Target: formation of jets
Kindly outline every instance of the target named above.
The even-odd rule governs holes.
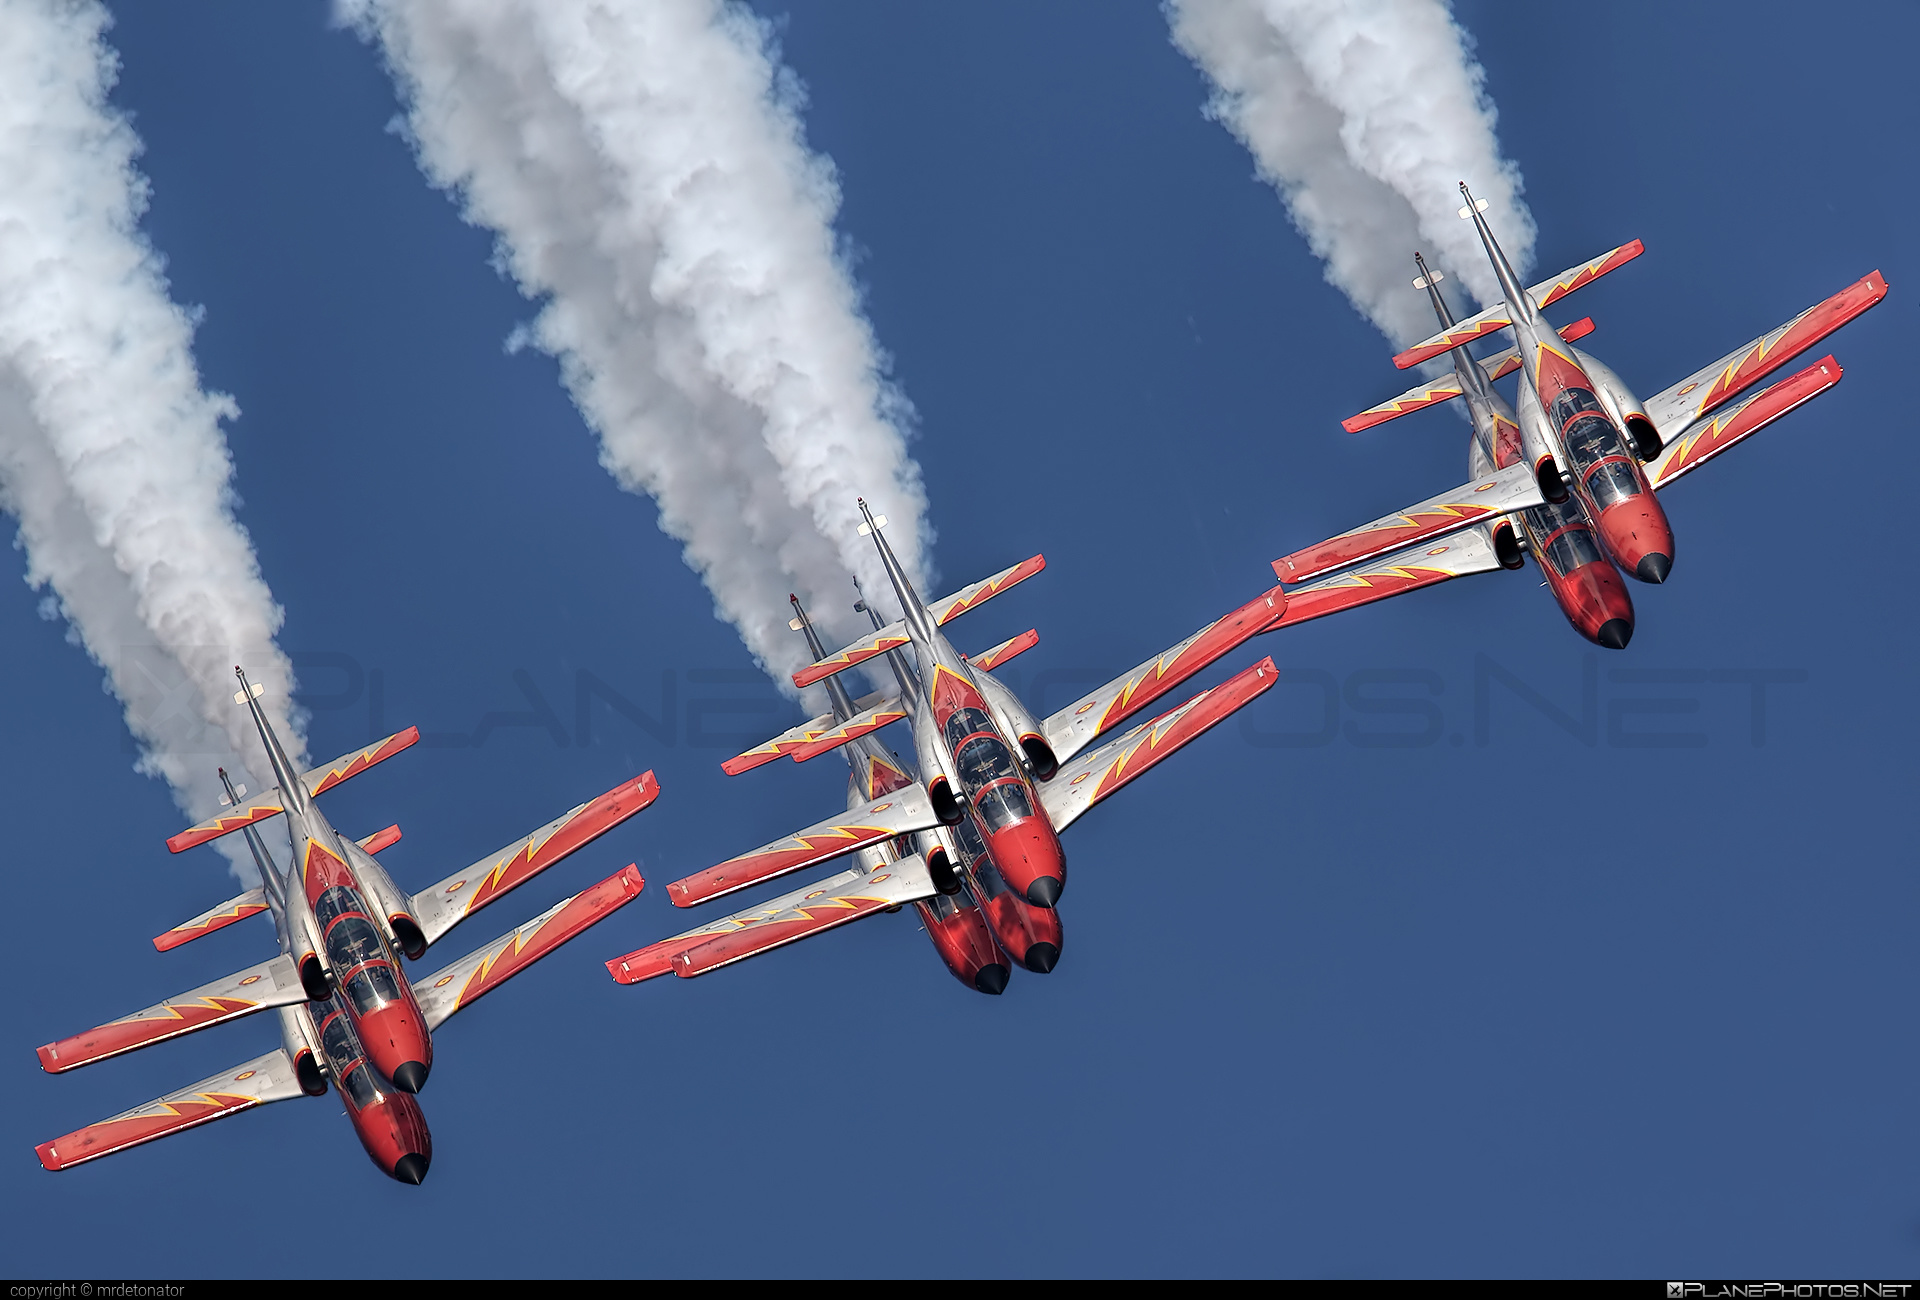
[[[1877,271],[1643,402],[1604,363],[1572,345],[1594,329],[1585,318],[1556,329],[1542,312],[1643,252],[1637,239],[1536,286],[1522,287],[1465,184],[1461,217],[1474,223],[1504,298],[1456,322],[1439,287],[1445,277],[1417,254],[1415,288],[1429,295],[1440,331],[1393,358],[1404,369],[1450,356],[1452,370],[1345,421],[1350,433],[1460,396],[1471,420],[1468,484],[1273,561],[1279,585],[1054,714],[1037,718],[993,672],[1039,641],[1031,629],[970,657],[947,641],[945,624],[1045,569],[1038,555],[935,601],[922,599],[885,540],[886,518],[858,505],[902,615],[888,622],[869,596],[857,604],[872,633],[829,654],[796,597],[792,625],[814,657],[792,682],[825,689],[829,710],[721,764],[727,775],[838,751],[851,768],[843,812],[672,882],[666,893],[686,909],[832,862],[839,872],[607,961],[616,982],[698,976],[866,917],[911,906],[943,963],[967,987],[1001,995],[1016,965],[1044,975],[1063,958],[1060,904],[1068,876],[1060,835],[1085,813],[1272,687],[1277,669],[1269,657],[1114,737],[1108,734],[1257,635],[1469,574],[1536,565],[1573,628],[1598,645],[1624,650],[1636,617],[1625,577],[1663,584],[1675,565],[1675,538],[1657,492],[1840,381],[1841,369],[1830,355],[1754,392],[1755,386],[1886,296]],[[317,796],[413,744],[412,728],[303,774],[295,771],[244,675],[235,670],[277,784],[255,797],[227,779],[228,810],[168,840],[175,853],[239,830],[247,840],[262,883],[154,939],[162,952],[265,911],[276,927],[277,957],[38,1050],[43,1069],[58,1073],[272,1008],[282,1046],[215,1077],[37,1147],[43,1166],[56,1171],[271,1102],[336,1091],[374,1164],[403,1183],[423,1181],[432,1143],[417,1098],[433,1066],[433,1032],[455,1013],[631,901],[644,883],[631,865],[443,969],[409,982],[402,970],[466,917],[651,805],[660,790],[651,771],[627,781],[476,864],[412,895],[396,887],[375,856],[401,836],[397,825],[356,840],[337,833],[316,806]],[[843,673],[881,665],[892,684],[856,699]],[[288,854],[277,857],[261,832],[269,818],[284,817]],[[1513,346],[1480,359],[1468,347],[1507,330]],[[904,721],[904,757],[878,734]],[[1511,402],[1493,384],[1518,374]]]

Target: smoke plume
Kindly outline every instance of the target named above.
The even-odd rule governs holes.
[[[341,16],[382,49],[406,105],[406,122],[422,171],[461,202],[465,219],[496,233],[498,263],[541,310],[514,342],[530,341],[558,359],[566,388],[601,442],[601,460],[624,488],[652,496],[661,521],[753,653],[780,681],[807,656],[787,627],[789,590],[815,598],[826,621],[849,620],[850,574],[886,590],[870,541],[857,536],[859,495],[890,516],[889,540],[916,574],[928,540],[923,486],[905,443],[912,412],[893,386],[832,233],[840,195],[831,165],[805,146],[798,82],[778,63],[767,26],[737,4],[705,0],[341,0]]]
[[[160,259],[137,229],[148,187],[133,163],[140,144],[124,117],[107,104],[118,60],[103,38],[109,19],[102,5],[86,0],[0,0],[0,503],[16,518],[30,586],[49,590],[41,612],[67,621],[69,637],[100,665],[142,750],[138,768],[167,780],[182,811],[196,821],[218,809],[217,765],[262,774],[268,770],[248,715],[232,703],[236,662],[269,688],[264,702],[297,760],[304,757],[304,738],[290,713],[291,669],[272,641],[282,616],[260,575],[249,540],[233,516],[232,467],[220,421],[238,414],[231,398],[202,390],[191,351],[192,319],[169,298]]]
[[[1326,277],[1397,346],[1428,336],[1436,327],[1424,297],[1411,291],[1412,253],[1419,247],[1485,304],[1502,297],[1471,224],[1458,218],[1460,180],[1488,202],[1487,217],[1515,269],[1524,275],[1532,260],[1535,225],[1519,197],[1522,186],[1516,165],[1501,157],[1494,131],[1496,113],[1484,90],[1484,70],[1469,56],[1470,40],[1439,0],[1164,0],[1175,43],[1201,68],[1215,88],[1207,113],[1227,126],[1253,152],[1260,175],[1281,192],[1296,225],[1326,266]]]

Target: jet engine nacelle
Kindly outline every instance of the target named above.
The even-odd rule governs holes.
[[[425,953],[428,945],[423,933],[410,911],[410,900],[393,883],[373,856],[347,837],[339,836],[339,842],[363,891],[379,913],[376,919],[386,931],[390,941],[411,960],[416,960]]]
[[[913,732],[919,770],[935,815],[945,825],[957,825],[966,815],[961,786],[951,766],[951,761],[932,718],[931,707],[922,696],[917,703]]]
[[[1638,399],[1608,366],[1578,349],[1573,349],[1575,358],[1585,371],[1601,404],[1617,427],[1624,431],[1637,458],[1644,463],[1658,455],[1664,446],[1663,440]]]
[[[973,675],[993,715],[995,723],[1004,736],[1015,740],[1036,777],[1043,781],[1051,778],[1058,769],[1058,762],[1045,737],[1043,728],[1012,692],[986,671],[975,669]]]
[[[321,1062],[325,1059],[320,1045],[311,1031],[310,1024],[305,1008],[300,1006],[277,1007],[284,1050],[293,1063],[297,1080],[304,1094],[315,1096],[323,1095],[329,1086]]]
[[[1556,453],[1558,438],[1552,430],[1530,380],[1524,377],[1518,387],[1516,413],[1525,461],[1533,471],[1543,496],[1550,502],[1558,503],[1566,500],[1569,492],[1564,475],[1564,467]]]
[[[326,953],[319,925],[296,874],[289,884],[288,912],[287,921],[291,938],[290,953],[295,959],[304,990],[310,1001],[322,1002],[331,998],[335,988],[334,973]]]

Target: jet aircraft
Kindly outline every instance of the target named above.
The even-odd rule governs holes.
[[[1675,557],[1672,531],[1656,493],[1840,381],[1842,369],[1831,355],[1729,407],[1729,401],[1883,299],[1888,285],[1877,271],[1642,403],[1609,367],[1571,344],[1594,328],[1589,318],[1555,330],[1540,313],[1574,291],[1640,255],[1644,246],[1636,240],[1528,289],[1523,289],[1464,182],[1461,216],[1474,222],[1505,299],[1456,323],[1438,289],[1442,276],[1419,259],[1414,287],[1429,292],[1441,331],[1394,357],[1404,369],[1451,352],[1454,375],[1423,384],[1343,422],[1351,433],[1464,394],[1473,429],[1469,452],[1470,483],[1273,562],[1273,569],[1289,588],[1287,625],[1472,573],[1523,566],[1523,551],[1536,556],[1549,589],[1574,628],[1595,644],[1622,650],[1634,631],[1634,610],[1622,571],[1647,584],[1666,581]],[[1514,331],[1515,347],[1475,361],[1466,346],[1505,328]],[[1491,382],[1517,371],[1522,375],[1511,407]]]
[[[1273,623],[1286,605],[1277,586],[1146,663],[1040,721],[990,672],[1038,641],[1031,630],[970,659],[954,650],[940,626],[1045,567],[1039,555],[929,605],[919,596],[882,535],[886,520],[861,503],[862,531],[873,536],[905,617],[884,626],[866,601],[874,633],[831,655],[824,653],[797,601],[794,627],[806,633],[817,660],[793,676],[800,687],[825,680],[834,709],[722,764],[733,775],[786,755],[799,762],[846,745],[852,770],[846,813],[667,886],[675,906],[689,906],[843,856],[858,853],[854,866],[831,878],[607,962],[615,980],[631,984],[669,973],[688,979],[880,911],[916,904],[936,949],[955,976],[985,993],[1002,992],[1011,967],[996,960],[996,947],[1035,972],[1050,971],[1060,955],[1061,931],[1054,909],[1066,882],[1059,834],[1092,807],[1268,689],[1277,675],[1271,657],[1096,749],[1091,741]],[[853,701],[835,674],[879,656],[887,657],[899,688]],[[904,763],[871,734],[900,719],[910,722],[914,763]]]
[[[325,1094],[331,1079],[361,1142],[377,1166],[399,1181],[420,1184],[431,1162],[431,1138],[416,1098],[433,1064],[432,1032],[453,1015],[637,896],[645,882],[631,865],[432,975],[407,983],[397,953],[416,959],[457,923],[652,804],[659,791],[652,771],[628,781],[464,870],[412,896],[402,893],[372,856],[401,838],[396,825],[357,841],[338,835],[315,804],[315,797],[415,743],[415,727],[298,776],[257,701],[261,691],[236,670],[243,688],[234,699],[250,709],[278,786],[250,799],[221,772],[231,802],[229,811],[168,839],[176,853],[239,829],[245,834],[262,884],[153,939],[163,952],[259,913],[272,915],[281,955],[133,1014],[37,1049],[42,1068],[56,1074],[264,1010],[276,1010],[283,1046],[178,1092],[38,1146],[44,1168],[61,1170],[271,1102]],[[261,838],[256,823],[285,813],[293,854],[283,873]]]

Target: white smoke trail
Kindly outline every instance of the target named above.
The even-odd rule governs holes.
[[[831,231],[840,198],[831,165],[805,147],[797,82],[777,63],[764,22],[722,0],[341,0],[341,16],[381,48],[400,88],[419,165],[433,183],[458,195],[467,220],[496,232],[498,261],[542,308],[525,338],[556,357],[576,406],[601,439],[603,463],[626,489],[648,493],[726,618],[778,681],[806,658],[787,625],[786,593],[798,590],[851,635],[849,574],[885,590],[870,541],[857,537],[856,496],[890,515],[889,539],[916,574],[927,544],[924,491],[902,434],[912,412],[892,386]]]
[[[124,118],[106,103],[118,60],[103,38],[109,17],[96,0],[0,0],[0,503],[16,518],[30,586],[53,590],[42,606],[102,668],[142,749],[139,770],[166,778],[182,811],[197,821],[218,808],[217,766],[268,771],[247,714],[232,703],[236,662],[269,688],[266,699],[285,740],[304,758],[304,738],[291,713],[292,670],[272,641],[281,621],[245,533],[232,516],[231,465],[220,421],[238,414],[231,398],[202,391],[191,352],[192,320],[169,297],[159,258],[136,227],[148,190],[133,161],[140,144]],[[228,857],[252,871],[243,844]]]
[[[1523,276],[1531,263],[1536,228],[1520,197],[1519,169],[1500,155],[1482,69],[1469,55],[1470,42],[1441,0],[1164,0],[1174,41],[1207,75],[1216,89],[1207,111],[1247,144],[1262,176],[1280,191],[1298,228],[1326,266],[1326,276],[1397,346],[1432,334],[1434,322],[1424,297],[1409,290],[1415,248],[1457,277],[1484,304],[1502,296],[1471,224],[1458,218],[1460,180],[1489,202],[1487,217],[1509,258]]]

